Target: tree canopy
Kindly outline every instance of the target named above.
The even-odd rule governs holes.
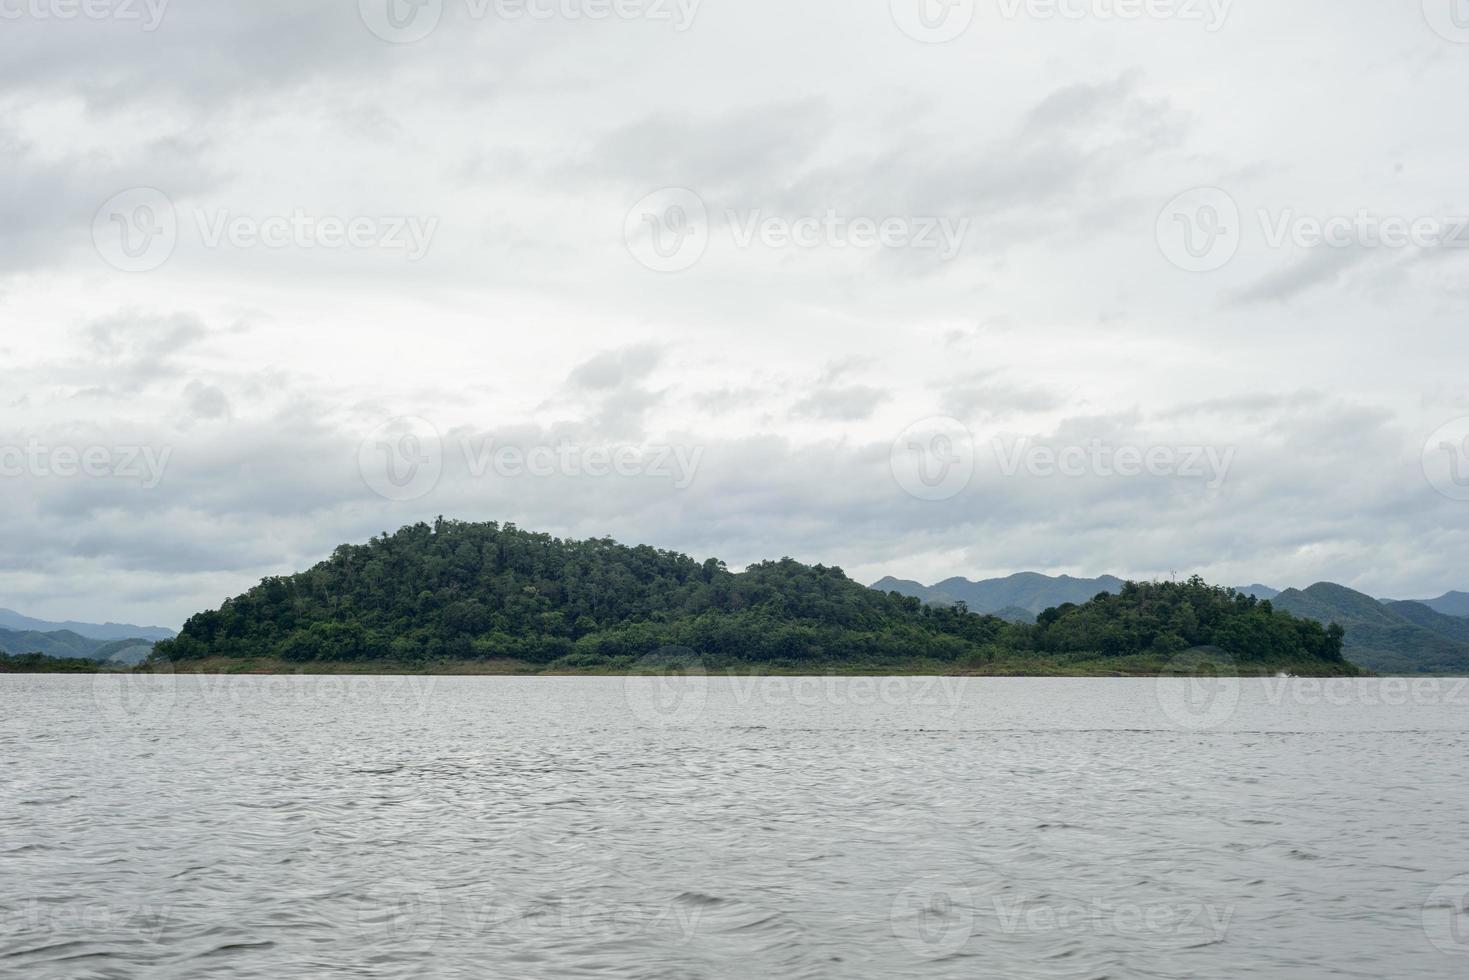
[[[1013,654],[1043,657],[1085,650],[1116,657],[1142,653],[1166,655],[1196,645],[1213,644],[1241,658],[1304,657],[1341,663],[1341,636],[1313,621],[1297,620],[1255,600],[1193,580],[1185,583],[1128,583],[1119,594],[1045,611],[1034,627],[864,587],[835,568],[783,559],[755,564],[736,574],[715,558],[701,562],[680,553],[606,539],[566,540],[500,523],[469,523],[440,519],[337,548],[329,559],[300,574],[268,578],[246,593],[190,618],[178,638],[158,644],[154,657],[182,661],[208,657],[276,657],[291,662],[386,661],[410,665],[442,660],[508,660],[569,669],[620,665],[674,648],[719,662],[780,665],[927,662],[976,664]]]

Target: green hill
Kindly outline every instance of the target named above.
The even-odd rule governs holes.
[[[1457,617],[1469,617],[1469,593],[1452,591],[1435,599],[1419,600],[1420,604],[1427,606],[1440,614]]]
[[[1008,606],[995,611],[992,614],[1003,620],[1014,623],[1034,624],[1037,619],[1037,614],[1027,609],[1015,606]]]
[[[177,639],[158,644],[154,655],[187,667],[190,662],[316,665],[382,663],[417,669],[492,662],[545,671],[623,670],[650,656],[697,656],[710,666],[749,666],[774,670],[848,669],[1154,673],[1191,646],[1216,645],[1251,671],[1350,673],[1356,669],[1342,660],[1340,635],[1200,581],[1124,585],[1119,594],[1046,611],[1034,626],[862,587],[837,568],[804,565],[788,558],[756,564],[736,574],[715,558],[703,561],[646,546],[629,547],[608,539],[565,540],[496,523],[476,524],[440,520],[338,548],[330,558],[304,573],[270,579],[217,609],[192,616]]]
[[[71,632],[89,639],[106,641],[125,640],[140,640],[149,643],[173,637],[175,631],[162,627],[139,626],[109,622],[101,624],[72,621],[59,622],[43,620],[27,616],[10,609],[0,608],[0,629],[22,632],[48,633]]]
[[[1345,629],[1345,652],[1350,659],[1377,672],[1469,673],[1469,620],[1462,623],[1455,617],[1445,616],[1418,602],[1384,602],[1334,583],[1318,583],[1305,590],[1286,590],[1273,600],[1275,607],[1326,623],[1337,623]]]
[[[95,673],[110,669],[96,660],[71,657],[52,657],[37,653],[13,655],[6,653],[0,653],[0,674],[67,673]]]
[[[145,660],[154,645],[145,639],[105,640],[89,638],[68,630],[45,632],[32,630],[20,631],[0,629],[0,653],[15,655],[38,654],[54,658],[71,658],[136,663]]]
[[[1032,572],[1022,572],[1007,577],[975,581],[962,578],[951,578],[932,586],[925,586],[917,582],[887,577],[871,586],[878,591],[894,591],[937,604],[964,602],[972,612],[999,614],[1003,610],[1022,610],[1033,616],[1049,608],[1068,603],[1083,603],[1103,592],[1117,592],[1124,584],[1122,579],[1106,575],[1093,579],[1064,576],[1054,577]]]
[[[1469,646],[1469,618],[1447,615],[1436,611],[1424,603],[1413,601],[1398,601],[1385,603],[1386,608],[1395,614],[1422,628]]]

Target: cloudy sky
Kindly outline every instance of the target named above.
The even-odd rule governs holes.
[[[7,371],[0,431],[0,604],[38,616],[169,624],[272,575],[306,568],[339,544],[440,514],[656,545],[740,564],[783,555],[840,565],[858,579],[1003,575],[1016,570],[1144,576],[1197,572],[1226,584],[1306,585],[1325,578],[1394,598],[1469,588],[1469,228],[1463,169],[1469,143],[1469,5],[1456,0],[440,0],[0,0],[0,351]]]

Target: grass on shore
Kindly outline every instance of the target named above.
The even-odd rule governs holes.
[[[1349,676],[1363,673],[1351,664],[1327,665],[1318,662],[1229,665],[1229,659],[1206,655],[1195,661],[1146,655],[1117,658],[1090,653],[1049,657],[1021,657],[979,662],[950,662],[919,660],[896,662],[704,662],[697,665],[710,674],[789,676],[880,676],[903,675],[1087,677],[1155,677],[1159,675],[1232,672],[1240,676],[1273,676],[1282,671],[1298,676]],[[511,659],[471,660],[443,660],[413,664],[392,661],[292,662],[272,657],[229,658],[216,656],[153,668],[181,673],[291,675],[395,675],[416,674],[450,676],[621,676],[657,673],[659,668],[643,661],[594,665],[537,664]],[[689,669],[689,664],[671,664],[669,670]]]

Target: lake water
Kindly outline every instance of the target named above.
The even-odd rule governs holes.
[[[0,675],[0,977],[107,978],[947,977],[962,978],[1461,978],[1469,974],[1469,690],[1462,681],[930,679],[560,678],[221,678]]]

